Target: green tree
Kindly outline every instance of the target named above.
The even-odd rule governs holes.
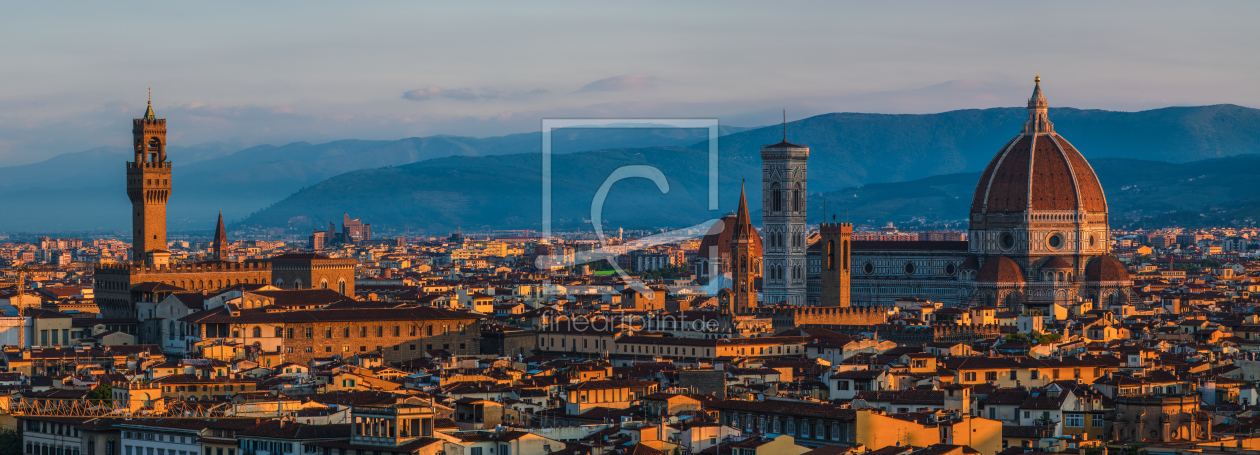
[[[112,404],[112,387],[108,385],[100,385],[92,390],[87,394],[86,398],[92,400],[101,400],[107,404]]]
[[[1049,344],[1057,342],[1061,340],[1061,335],[1057,334],[1036,334],[1036,340],[1038,344]]]
[[[10,429],[0,429],[0,455],[22,455],[24,451],[22,447],[22,435],[19,431]]]

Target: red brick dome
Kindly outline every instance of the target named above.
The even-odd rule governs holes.
[[[1114,257],[1110,256],[1099,256],[1090,261],[1086,266],[1084,271],[1085,275],[1085,281],[1096,282],[1123,281],[1129,281],[1130,277],[1126,266]]]
[[[971,213],[1000,212],[1023,212],[1037,210],[1107,212],[1107,207],[1102,188],[1092,168],[1082,155],[1066,139],[1054,132],[1053,125],[1048,119],[1046,103],[1038,84],[1029,103],[1029,118],[1020,134],[1003,146],[986,167],[974,191]]]
[[[1026,281],[1021,267],[1013,260],[1005,256],[998,256],[992,258],[985,262],[978,272],[975,281],[979,282],[996,283],[1021,283]]]

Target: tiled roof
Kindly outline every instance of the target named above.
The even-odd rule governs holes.
[[[182,321],[201,324],[210,323],[299,323],[371,321],[402,321],[415,320],[484,319],[484,315],[466,312],[424,307],[376,309],[334,310],[329,309],[317,310],[305,310],[281,312],[268,312],[264,309],[241,309],[238,316],[233,316],[227,312],[226,308],[221,307],[214,310],[201,312],[181,318]]]
[[[787,415],[838,419],[843,420],[851,420],[856,419],[856,411],[849,409],[843,409],[837,406],[828,404],[820,404],[786,401],[755,401],[725,400],[710,404],[713,409],[752,412],[767,414]]]

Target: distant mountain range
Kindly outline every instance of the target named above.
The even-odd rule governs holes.
[[[441,232],[457,227],[538,228],[541,214],[539,132],[483,139],[441,136],[390,141],[349,140],[315,145],[305,143],[256,147],[231,153],[215,143],[172,152],[175,185],[169,208],[171,229],[209,229],[217,210],[245,225],[304,229],[338,219],[343,211],[378,225]],[[828,193],[829,209],[842,207],[840,192],[888,192],[889,197],[864,216],[856,203],[850,209],[852,219],[904,220],[914,216],[958,220],[966,214],[929,203],[927,195],[895,192],[933,184],[951,195],[971,193],[975,183],[957,175],[979,171],[1005,141],[1016,134],[1027,113],[1024,108],[997,108],[922,115],[831,113],[786,124],[787,140],[811,147],[810,191]],[[720,140],[721,210],[708,212],[703,130],[574,130],[555,135],[554,160],[554,219],[558,226],[578,226],[589,217],[591,196],[611,170],[628,163],[658,166],[671,181],[672,191],[663,196],[646,180],[620,182],[612,188],[606,219],[627,227],[689,224],[733,209],[741,178],[750,182],[750,197],[756,199],[761,177],[758,147],[783,140],[783,125],[752,129],[724,128]],[[1260,152],[1260,111],[1231,104],[1124,112],[1060,108],[1049,111],[1056,128],[1099,167],[1103,157],[1165,161],[1167,165]],[[24,166],[1,168],[9,178],[0,183],[0,197],[11,202],[0,222],[2,230],[65,230],[128,226],[122,169],[129,152],[120,148],[102,148]],[[1189,208],[1193,197],[1166,196],[1164,208]],[[1148,213],[1163,209],[1133,200]],[[1111,200],[1113,184],[1103,177]]]
[[[356,213],[371,213],[376,223],[440,233],[458,226],[467,229],[538,228],[541,215],[539,160],[533,155],[509,155],[489,158],[450,157],[400,167],[352,172],[305,190],[245,220],[243,224],[303,228],[333,217],[332,207],[356,207]],[[1238,156],[1182,163],[1116,158],[1097,158],[1090,160],[1106,192],[1113,226],[1227,225],[1230,220],[1260,219],[1260,180],[1253,175],[1260,166],[1260,154]],[[615,184],[603,209],[604,229],[686,226],[721,215],[724,211],[708,211],[703,152],[688,148],[649,148],[577,153],[554,157],[553,222],[561,227],[589,227],[591,201],[606,175],[620,166],[652,163],[669,178],[670,194],[661,194],[648,180],[638,179]],[[814,195],[809,199],[810,223],[823,221],[824,198],[827,213],[861,224],[965,221],[980,172],[969,172],[935,176],[904,182],[870,184]],[[733,160],[722,165],[721,197],[727,212],[738,195],[740,175],[759,172],[759,168]],[[759,195],[759,179],[748,189],[754,202]],[[754,211],[755,222],[759,222],[760,211]]]
[[[222,142],[191,147],[171,146],[167,153],[173,164],[173,189],[167,212],[170,230],[211,229],[220,209],[228,219],[240,219],[305,187],[350,171],[407,164],[440,157],[457,156],[484,156],[527,153],[537,155],[541,147],[541,132],[488,138],[437,136],[390,141],[344,140],[322,144],[296,143],[279,146],[264,145],[240,150]],[[127,147],[101,147],[83,152],[63,154],[39,163],[0,168],[0,199],[6,202],[0,206],[0,231],[62,231],[92,229],[128,229],[129,203],[125,193],[124,162],[133,159]],[[553,135],[553,152],[559,154],[608,148],[655,146],[687,146],[707,138],[706,130],[662,128],[604,129],[557,130]],[[748,129],[739,127],[720,127],[719,134],[730,134]]]
[[[926,115],[828,114],[786,124],[787,139],[810,146],[809,190],[827,194],[831,214],[849,209],[851,220],[906,221],[916,217],[938,220],[964,220],[978,172],[986,164],[1004,143],[1016,134],[1027,112],[1020,108],[957,111]],[[306,189],[242,221],[245,225],[298,227],[339,216],[342,207],[350,207],[378,224],[441,232],[460,226],[467,228],[540,228],[541,215],[541,165],[537,155],[513,155],[490,158],[451,157],[386,169],[362,170],[342,175]],[[1181,165],[1176,162],[1260,152],[1260,110],[1224,105],[1187,108],[1169,108],[1132,113],[1053,108],[1050,115],[1058,130],[1097,165],[1115,215],[1141,209],[1144,216],[1175,210],[1196,210],[1206,201],[1197,195],[1178,195],[1184,188],[1171,184],[1181,172],[1196,172],[1217,166],[1205,160]],[[680,191],[662,195],[645,180],[623,182],[614,187],[604,218],[610,227],[686,226],[732,210],[741,180],[750,182],[749,198],[759,199],[761,177],[759,147],[784,139],[780,125],[731,134],[720,138],[720,210],[709,212],[706,205],[705,142],[684,148],[648,148],[594,151],[554,157],[553,172],[565,181],[553,183],[553,224],[566,227],[582,227],[590,217],[590,201],[608,173],[624,164],[656,165]],[[822,196],[810,199],[813,222],[822,220]],[[1123,186],[1168,188],[1157,193],[1138,191],[1131,198]]]

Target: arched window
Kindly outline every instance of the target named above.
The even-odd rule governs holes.
[[[338,284],[338,292],[342,294],[346,294],[346,284],[344,280],[340,280]]]
[[[794,187],[792,196],[793,200],[793,210],[798,212],[804,210],[803,205],[803,197],[802,193],[801,184],[797,183]]]
[[[778,212],[782,210],[782,204],[783,200],[782,191],[778,183],[772,184],[771,192],[772,206],[772,211]]]
[[[849,257],[850,248],[849,247],[849,240],[845,240],[842,245],[843,253],[842,261],[842,266],[844,270],[848,270],[850,258]]]
[[[278,277],[275,281],[274,285],[278,288],[283,288],[284,284],[284,280]]]
[[[175,339],[176,331],[175,327],[175,323],[174,321],[170,321],[168,325],[168,339],[173,340]]]
[[[261,338],[262,336],[262,331],[261,327],[257,326],[254,326],[252,330],[252,336],[256,338]]]
[[[321,281],[320,285],[321,289],[328,289],[328,282],[325,280],[321,280]]]
[[[826,268],[829,270],[834,270],[836,260],[835,256],[836,254],[834,242],[829,240],[826,245]]]
[[[748,270],[748,266],[747,257],[741,257],[741,272],[747,272]]]

